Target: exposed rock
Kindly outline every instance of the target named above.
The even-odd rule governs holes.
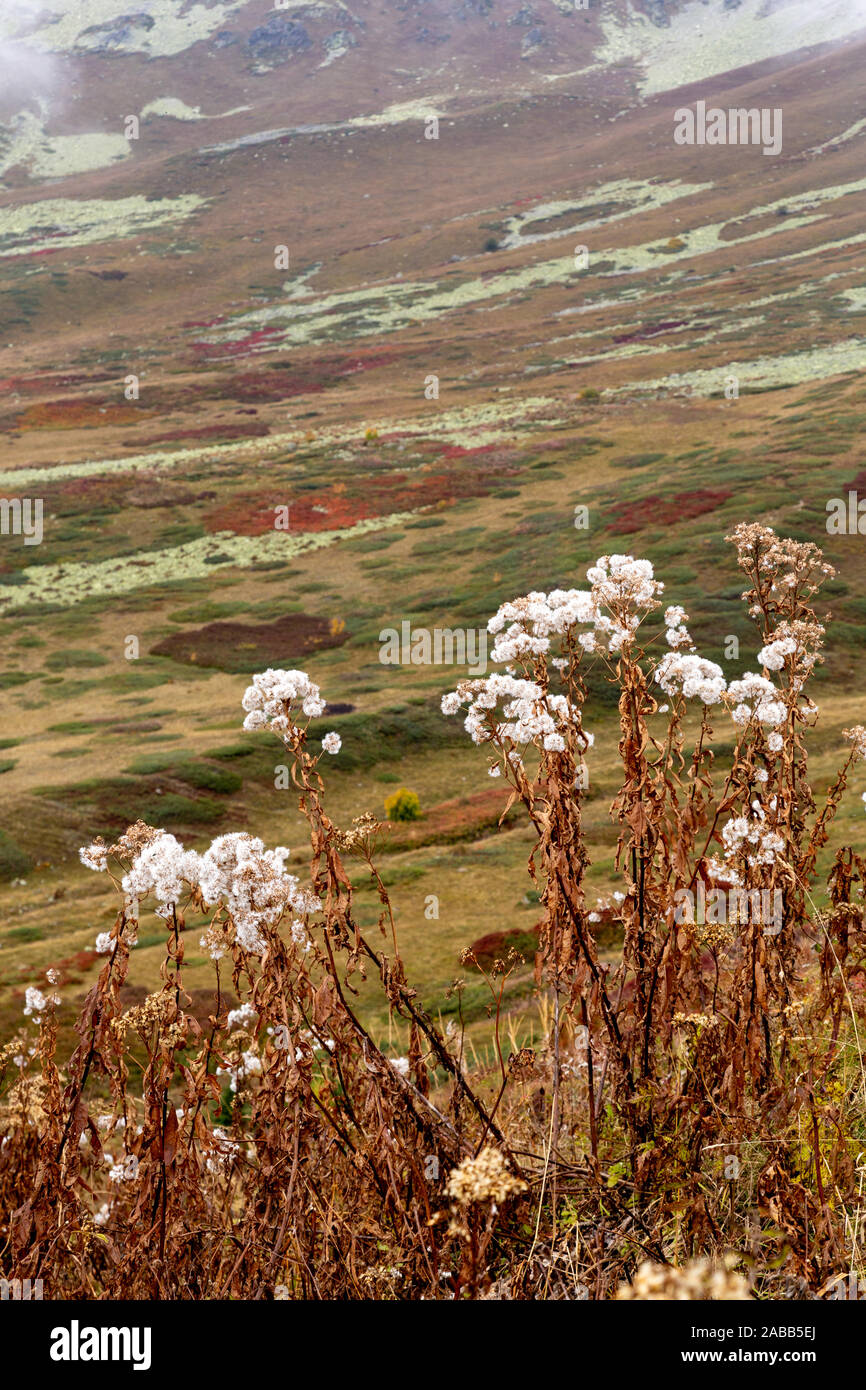
[[[458,19],[465,20],[472,15],[487,15],[492,11],[494,0],[460,0],[459,4],[455,6],[453,12]]]
[[[83,30],[78,39],[78,45],[98,54],[108,54],[134,47],[142,31],[148,32],[154,28],[156,21],[151,15],[143,12],[136,12],[120,16],[113,20],[103,22]]]
[[[331,34],[324,39],[323,46],[328,56],[327,61],[331,62],[343,55],[357,45],[357,40],[350,31],[341,29]]]
[[[284,15],[277,14],[270,17],[263,25],[259,26],[251,32],[248,41],[248,46],[255,60],[260,64],[272,67],[289,61],[295,54],[311,49],[312,41],[308,32],[302,24]]]
[[[648,0],[646,12],[651,23],[658,27],[669,27],[670,21],[666,8],[666,0]]]
[[[437,34],[427,27],[423,27],[417,31],[414,37],[416,42],[428,44],[438,44],[448,42],[450,38],[450,34]]]
[[[540,22],[534,10],[528,4],[520,8],[508,21],[509,27],[521,26],[530,28],[536,25]]]

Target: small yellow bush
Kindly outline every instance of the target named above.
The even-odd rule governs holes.
[[[417,820],[421,815],[420,801],[418,795],[405,787],[402,787],[385,799],[384,805],[387,816],[390,821],[410,821]]]

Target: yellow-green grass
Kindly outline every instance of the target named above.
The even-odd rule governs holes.
[[[168,826],[200,848],[212,833],[240,827],[292,848],[292,871],[303,874],[307,840],[291,794],[272,785],[282,750],[272,736],[241,733],[244,676],[149,655],[151,647],[169,632],[237,615],[256,623],[296,610],[347,623],[347,643],[300,660],[330,701],[354,704],[356,712],[316,722],[343,731],[344,753],[323,763],[330,812],[341,825],[367,809],[383,815],[384,798],[402,784],[417,792],[424,811],[491,788],[485,755],[436,711],[439,697],[465,672],[446,667],[384,666],[378,661],[378,632],[407,618],[427,626],[479,627],[500,602],[532,587],[582,583],[586,564],[599,553],[621,550],[652,556],[670,602],[685,602],[701,651],[720,660],[726,633],[740,635],[741,655],[728,671],[752,669],[757,645],[737,596],[742,585],[723,535],[739,519],[759,519],[822,542],[841,572],[829,595],[839,620],[829,625],[827,676],[813,688],[822,710],[812,767],[827,783],[843,753],[840,729],[862,719],[859,627],[866,594],[858,538],[823,536],[823,504],[857,472],[857,395],[851,384],[839,383],[833,393],[813,387],[749,397],[736,403],[660,401],[637,409],[575,406],[568,428],[522,439],[515,477],[502,480],[509,495],[470,497],[419,515],[445,524],[400,526],[381,548],[350,539],[316,555],[294,557],[287,575],[229,569],[201,581],[134,593],[119,602],[38,614],[14,613],[2,621],[4,669],[20,671],[25,680],[3,692],[15,766],[4,772],[2,826],[40,867],[28,870],[25,884],[3,883],[0,966],[3,1010],[9,1020],[20,1015],[20,990],[43,969],[88,947],[113,918],[114,899],[103,879],[78,866],[76,848],[97,831],[74,788],[129,777],[135,793],[152,805],[160,774],[137,773],[161,755],[171,768],[227,769],[244,779],[235,793],[188,786],[184,793],[223,808],[214,825]],[[477,837],[385,854],[407,971],[428,1007],[453,1008],[444,995],[452,979],[473,974],[458,962],[461,949],[488,932],[531,926],[538,908],[524,903],[532,835],[521,821],[497,831],[480,827]],[[617,787],[615,695],[596,677],[585,720],[596,737],[586,812],[590,893],[610,890],[614,831],[605,811]],[[424,739],[371,747],[368,725],[360,762],[351,732],[356,721],[423,713]],[[674,525],[652,521],[657,500],[705,488],[728,491],[730,496],[703,516]],[[132,983],[155,986],[161,955],[155,918],[133,960]],[[832,841],[860,843],[860,785],[848,793]],[[192,989],[208,988],[212,973],[190,928],[186,977]],[[379,998],[370,983],[360,987],[361,1007],[378,1030],[388,1026]],[[311,482],[325,487],[332,461],[314,450],[303,466]],[[376,897],[359,887],[358,916],[375,937]],[[637,530],[625,534],[610,528],[621,504],[636,506]],[[474,1032],[490,1034],[476,992],[468,1007]],[[509,1007],[524,1011],[529,968],[509,994]],[[590,506],[590,530],[573,528],[574,505]],[[393,447],[383,443],[377,453],[387,468],[403,464]],[[69,999],[81,996],[92,970],[64,988]],[[129,635],[140,640],[140,660],[123,656]],[[716,727],[729,747],[733,730],[720,712]],[[439,919],[424,915],[429,895],[439,897]],[[253,749],[248,758],[221,755],[244,744]],[[117,525],[142,515],[120,510]],[[152,518],[147,543],[160,533]]]

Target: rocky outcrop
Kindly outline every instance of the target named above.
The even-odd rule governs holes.
[[[541,22],[533,8],[529,5],[524,5],[508,20],[509,27],[524,27],[531,28]]]
[[[124,14],[113,20],[94,25],[82,31],[78,38],[78,46],[85,48],[90,52],[105,55],[125,51],[135,47],[143,31],[148,32],[154,28],[156,21],[151,15],[143,12]]]
[[[285,15],[275,14],[250,33],[247,44],[252,56],[258,65],[272,68],[291,60],[296,54],[304,52],[312,47],[312,39],[303,24]]]

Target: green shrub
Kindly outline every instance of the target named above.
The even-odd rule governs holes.
[[[220,804],[205,798],[194,800],[174,793],[167,793],[140,807],[139,813],[140,818],[153,825],[164,825],[168,823],[179,825],[209,824],[220,819],[223,813],[223,808]]]
[[[69,649],[55,652],[46,657],[45,668],[51,671],[61,671],[73,668],[91,668],[105,666],[108,659],[102,655],[91,650]]]
[[[257,750],[252,740],[248,743],[241,743],[223,746],[208,750],[208,758],[229,760],[239,758],[246,758],[255,754]]]
[[[173,750],[146,754],[136,759],[127,767],[122,770],[126,773],[133,775],[145,775],[164,772],[177,766],[178,750]]]
[[[183,762],[176,765],[173,774],[191,786],[219,793],[233,793],[242,787],[242,778],[236,773],[220,767],[211,767],[205,764]]]
[[[178,751],[145,755],[135,760],[125,771],[137,775],[162,773],[182,781],[195,788],[224,793],[236,792],[242,785],[242,778],[236,773],[225,768],[196,762],[190,758],[178,757]]]
[[[32,868],[32,862],[7,832],[0,830],[0,879],[9,879],[26,874]]]

